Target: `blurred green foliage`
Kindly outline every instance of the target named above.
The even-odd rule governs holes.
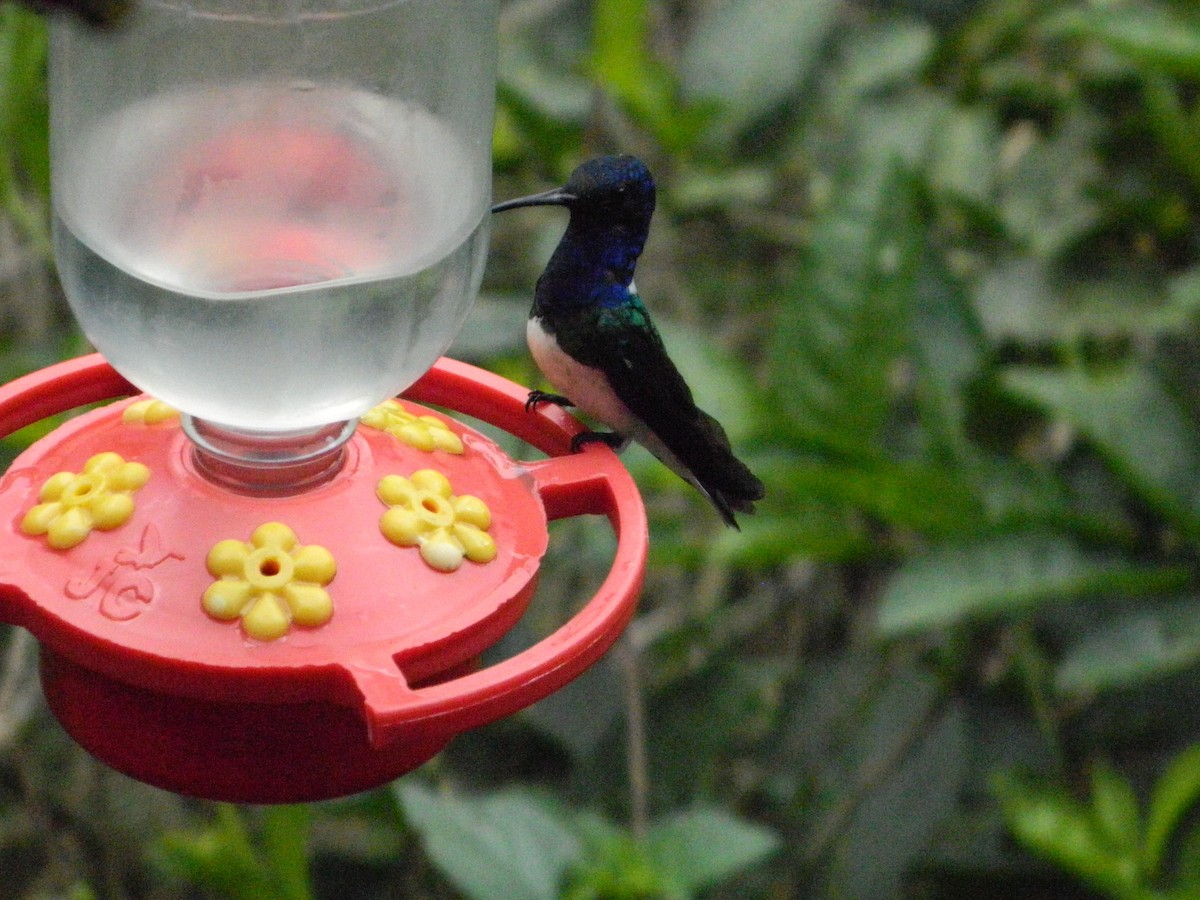
[[[645,454],[627,454],[652,516],[652,559],[641,613],[620,648],[566,690],[517,717],[461,737],[431,765],[390,788],[309,809],[251,810],[181,801],[109,773],[75,750],[34,703],[15,630],[0,690],[0,843],[14,896],[542,897],[1179,898],[1200,896],[1200,704],[1200,226],[1200,13],[1189,0],[673,0],[509,0],[503,5],[496,141],[497,197],[559,184],[582,157],[615,150],[643,155],[658,177],[661,204],[637,282],[702,405],[718,416],[769,492],[758,513],[729,532],[690,490]],[[19,233],[45,246],[44,34],[31,15],[0,6],[0,201]],[[532,284],[564,225],[553,213],[529,213],[497,222],[486,289],[453,353],[535,387],[538,378],[521,343]],[[611,550],[600,525],[558,523],[535,605],[496,656],[550,632],[595,585]],[[8,376],[70,343],[61,333],[39,348],[11,322],[16,297],[0,299],[0,371]]]

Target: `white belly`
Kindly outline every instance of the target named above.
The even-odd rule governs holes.
[[[545,332],[537,321],[531,317],[527,325],[527,341],[531,354],[541,371],[557,392],[569,398],[575,406],[593,418],[626,435],[641,431],[640,423],[612,390],[603,372],[574,360],[560,349],[555,338]]]
[[[527,323],[527,342],[535,362],[556,391],[571,400],[576,407],[621,434],[627,439],[631,438],[644,446],[660,460],[706,496],[710,496],[708,491],[663,443],[614,393],[602,371],[578,362],[561,350],[555,338],[545,332],[533,318]]]

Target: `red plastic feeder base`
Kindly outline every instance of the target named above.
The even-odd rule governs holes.
[[[41,661],[42,686],[50,708],[72,738],[93,755],[115,769],[147,783],[180,794],[241,803],[291,803],[321,800],[368,790],[419,767],[443,749],[451,736],[415,737],[410,740],[398,739],[378,749],[369,742],[362,714],[348,707],[317,701],[276,704],[195,699],[137,687],[83,667],[43,647]]]
[[[349,443],[345,469],[327,484],[295,497],[244,496],[216,487],[200,475],[178,421],[125,400],[78,416],[24,452],[0,481],[0,620],[31,629],[42,644],[42,682],[50,706],[68,732],[93,755],[135,778],[179,793],[233,802],[299,802],[339,796],[375,787],[424,763],[460,732],[515,712],[566,684],[607,651],[634,612],[647,550],[646,519],[634,483],[607,447],[568,454],[579,423],[556,408],[527,414],[524,389],[477,369],[443,359],[391,409],[388,428],[361,426]],[[477,658],[516,623],[533,595],[550,519],[585,514],[606,515],[618,538],[612,569],[597,595],[555,633],[508,660],[477,670]],[[97,355],[52,367],[0,388],[0,436],[55,413],[129,393],[133,389]],[[437,404],[494,424],[552,456],[516,462],[482,434],[417,403]]]

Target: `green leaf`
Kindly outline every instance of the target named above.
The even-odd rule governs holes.
[[[0,202],[4,210],[49,259],[51,253],[48,226],[44,212],[26,194],[31,191],[42,203],[49,198],[49,176],[48,111],[45,70],[47,51],[46,23],[31,11],[8,4],[0,9]]]
[[[1139,564],[1111,556],[1085,552],[1071,538],[1047,531],[990,535],[961,544],[939,546],[904,563],[885,588],[878,616],[878,628],[887,637],[958,624],[966,620],[1021,612],[1048,602],[1061,602],[1090,595],[1161,590],[1177,587],[1188,575],[1185,571]]]
[[[496,122],[493,144],[493,156],[498,166],[513,167],[534,153],[546,171],[566,173],[577,163],[583,127],[591,107],[593,85],[583,75],[554,66],[517,34],[501,41],[498,72]]]
[[[860,170],[838,187],[836,203],[821,212],[813,223],[810,247],[791,295],[779,313],[769,348],[772,378],[785,418],[781,425],[837,454],[857,459],[878,459],[883,457],[883,436],[893,405],[895,365],[907,343],[906,305],[922,250],[923,223],[917,207],[914,181],[889,163],[883,169]]]
[[[773,172],[766,167],[749,165],[737,167],[722,165],[720,169],[692,168],[678,171],[670,185],[660,185],[660,191],[669,191],[669,207],[674,213],[683,215],[704,211],[719,210],[738,205],[767,205],[780,189]]]
[[[754,516],[741,520],[740,531],[724,530],[706,550],[710,557],[731,566],[764,570],[781,563],[802,559],[826,561],[843,561],[868,557],[879,550],[868,526],[853,510],[831,503],[812,499],[778,505],[773,497],[768,505],[763,505]],[[775,485],[768,472],[763,476],[768,484]]]
[[[597,0],[593,8],[591,67],[596,80],[616,97],[644,128],[652,132],[669,151],[682,152],[693,144],[708,120],[708,106],[688,106],[680,102],[675,74],[652,54],[650,6],[648,0]]]
[[[1200,184],[1200,158],[1193,150],[1200,132],[1196,122],[1182,101],[1179,89],[1168,76],[1156,71],[1143,72],[1142,87],[1147,123],[1171,162],[1190,177],[1194,185]]]
[[[960,469],[919,462],[862,461],[845,463],[794,450],[790,452],[753,457],[752,467],[770,488],[755,517],[743,519],[740,532],[722,533],[708,552],[738,565],[766,565],[770,562],[804,557],[836,561],[878,553],[881,547],[872,530],[879,522],[932,537],[946,537],[977,528],[986,514],[982,504]]]
[[[1175,275],[1166,284],[1166,302],[1162,309],[1151,312],[1153,331],[1160,333],[1176,332],[1191,326],[1200,310],[1200,266],[1194,266]]]
[[[1095,225],[1101,209],[1091,195],[1094,183],[1102,176],[1094,147],[1101,132],[1100,123],[1088,113],[1073,110],[1055,131],[1047,135],[1030,132],[1026,145],[1014,161],[1003,167],[999,187],[999,212],[1010,233],[1024,244],[1034,257],[1053,258]]]
[[[834,737],[825,739],[846,773],[837,785],[824,786],[826,816],[835,813],[849,794],[862,791],[853,813],[838,830],[835,860],[830,868],[828,897],[896,898],[906,895],[905,885],[913,870],[920,867],[931,842],[952,823],[962,792],[969,789],[974,754],[963,706],[947,696],[946,688],[930,672],[893,664],[867,678],[866,689],[850,706],[855,723],[852,733],[845,722],[834,721]],[[887,776],[874,782],[871,775],[880,760],[888,760]],[[853,682],[845,678],[833,689],[850,693]]]
[[[1171,837],[1183,818],[1184,814],[1200,800],[1200,745],[1195,745],[1179,753],[1171,762],[1154,785],[1148,810],[1143,849],[1143,864],[1146,872],[1153,878],[1159,875]]]
[[[1128,780],[1108,764],[1100,762],[1094,765],[1092,771],[1092,812],[1098,831],[1109,844],[1115,854],[1136,858],[1140,853],[1140,814],[1137,798],[1132,785]]]
[[[437,792],[416,780],[399,781],[394,788],[409,822],[421,835],[426,852],[441,872],[472,900],[507,900],[514,897],[553,900],[559,896],[560,883],[567,868],[580,858],[580,845],[574,833],[552,805],[530,791],[511,789],[480,797],[461,797]]]
[[[599,80],[648,112],[668,106],[670,102],[669,94],[662,93],[671,89],[670,74],[650,53],[650,21],[648,0],[598,0],[594,5],[592,31],[592,67]]]
[[[308,842],[312,817],[310,807],[303,804],[270,806],[264,810],[263,826],[264,857],[269,863],[280,900],[307,900],[311,895],[308,872]]]
[[[1011,258],[999,260],[984,272],[975,288],[975,303],[979,317],[989,337],[996,342],[1014,339],[1025,342],[1046,343],[1070,339],[1074,333],[1071,322],[1064,317],[1065,304],[1061,302],[1061,288],[1053,281],[1047,261],[1027,255],[1017,255]]]
[[[977,286],[977,307],[990,335],[996,340],[1015,339],[1028,342],[1073,344],[1089,338],[1112,339],[1135,338],[1142,340],[1152,336],[1187,333],[1200,306],[1200,279],[1195,271],[1187,270],[1165,281],[1144,273],[1127,272],[1091,277],[1061,270],[1049,261],[1020,255],[1000,261],[989,269]]]
[[[1200,662],[1200,598],[1188,598],[1159,602],[1150,607],[1121,612],[1101,626],[1090,631],[1066,651],[1056,669],[1054,687],[1063,694],[1080,697],[1157,678]]]
[[[1033,852],[1072,873],[1094,887],[1118,898],[1132,898],[1145,895],[1139,892],[1137,858],[1116,853],[1098,833],[1095,821],[1086,808],[1063,790],[1028,783],[1011,776],[993,778],[993,791],[999,799],[1005,822],[1017,840]]]
[[[845,124],[850,134],[837,136],[839,143],[824,150],[841,163],[853,158],[857,179],[861,184],[879,186],[880,181],[897,162],[926,179],[930,177],[928,171],[945,123],[954,114],[955,106],[946,96],[925,87],[915,87],[899,93],[870,98],[861,102]]]
[[[1139,65],[1159,68],[1176,76],[1193,79],[1200,78],[1200,26],[1194,18],[1180,16],[1161,6],[1141,3],[1089,5],[1071,9],[1045,23],[1045,32],[1051,36],[1096,40],[1116,53]]]
[[[582,76],[552,66],[522,41],[501,41],[499,67],[501,85],[500,94],[520,107],[523,117],[535,116],[564,125],[579,126],[585,121],[590,107],[590,84]]]
[[[835,22],[840,5],[836,0],[734,0],[704,6],[681,58],[679,67],[685,96],[694,100],[711,99],[719,101],[722,125],[729,132],[736,132],[771,112],[796,91],[820,56],[819,50]]]
[[[1177,894],[1180,900],[1200,896],[1200,824],[1189,830],[1183,838],[1179,840],[1178,861],[1176,869],[1178,889]]]
[[[845,48],[836,74],[838,90],[849,99],[860,98],[870,94],[908,85],[919,77],[920,71],[928,62],[935,48],[935,32],[928,23],[902,19],[889,19],[879,23],[865,24],[850,31],[845,37]]]
[[[655,865],[685,893],[695,893],[717,885],[733,875],[763,860],[780,846],[780,838],[773,830],[746,821],[718,808],[701,808],[677,814],[654,825],[647,837],[647,849]]]
[[[687,900],[664,881],[663,874],[650,858],[645,846],[634,840],[629,833],[596,814],[584,812],[578,816],[575,823],[584,847],[583,856],[571,872],[562,900],[638,900],[643,897],[659,900]]]
[[[216,804],[216,820],[211,826],[192,832],[169,832],[161,838],[159,848],[166,865],[179,876],[212,894],[237,900],[246,900],[279,894],[278,886],[272,878],[271,865],[254,847],[244,820],[237,807],[226,803]],[[304,894],[287,894],[294,898]]]
[[[914,462],[865,462],[859,465],[844,465],[809,456],[799,456],[779,469],[767,469],[784,505],[816,501],[828,503],[831,507],[857,510],[879,521],[933,536],[950,535],[975,528],[984,512],[981,505],[958,471]]]
[[[1016,367],[1004,373],[1002,382],[1009,390],[1038,404],[1051,416],[1076,428],[1096,446],[1116,473],[1159,512],[1183,530],[1191,539],[1200,541],[1200,428],[1186,417],[1179,404],[1145,367],[1133,365],[1092,375],[1076,369],[1063,371]]]
[[[999,161],[1000,135],[994,111],[984,106],[957,106],[948,110],[935,134],[928,171],[931,186],[937,191],[978,204],[990,202],[993,194]]]
[[[987,352],[981,325],[959,279],[954,277],[941,257],[927,249],[922,255],[911,303],[913,337],[912,356],[919,377],[916,386],[923,435],[929,442],[928,455],[938,462],[952,461],[960,479],[974,468],[977,453],[967,436],[967,398],[972,381],[978,378],[984,366]]]

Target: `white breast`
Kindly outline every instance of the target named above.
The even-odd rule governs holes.
[[[578,362],[561,350],[555,338],[544,330],[536,319],[530,318],[527,325],[527,341],[531,354],[541,371],[557,392],[569,398],[575,406],[593,418],[618,431],[628,435],[641,431],[640,422],[614,393],[602,371]]]
[[[555,338],[546,332],[536,320],[532,318],[527,323],[527,342],[533,357],[541,371],[559,393],[571,400],[579,409],[623,435],[640,443],[671,469],[711,499],[709,492],[698,480],[645,424],[628,409],[612,390],[603,372],[574,360],[560,348]]]

